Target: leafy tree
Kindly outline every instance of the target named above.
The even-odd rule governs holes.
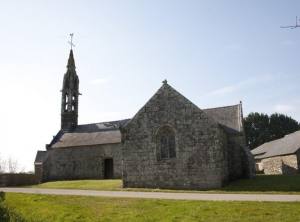
[[[248,146],[252,149],[270,140],[269,122],[269,118],[267,114],[259,113],[255,112],[257,113],[251,113],[245,118],[244,119],[244,125],[246,137],[246,139]]]
[[[299,123],[295,120],[290,117],[287,116],[282,114],[275,113],[270,116],[270,126],[271,140],[277,139],[282,137],[286,135],[296,131],[299,130]]]
[[[246,117],[244,119],[244,125],[247,143],[250,149],[256,148],[266,142],[280,138],[287,134],[294,132],[300,129],[299,124],[297,121],[283,114],[276,113],[269,116],[266,114],[260,113],[254,112],[256,113],[251,113]]]

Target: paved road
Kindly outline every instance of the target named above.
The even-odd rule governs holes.
[[[300,195],[286,195],[264,194],[222,194],[200,193],[175,193],[153,192],[142,192],[120,191],[103,191],[85,190],[63,189],[52,189],[30,188],[1,188],[0,186],[0,191],[8,192],[21,193],[43,194],[62,195],[68,195],[91,196],[113,197],[126,198],[137,198],[160,199],[187,200],[202,200],[225,201],[276,201],[289,202],[300,201]]]

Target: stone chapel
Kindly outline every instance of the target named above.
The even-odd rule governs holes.
[[[101,179],[122,178],[124,187],[184,189],[208,189],[221,187],[231,181],[240,178],[248,178],[254,176],[254,163],[253,158],[245,143],[245,136],[243,127],[242,104],[202,110],[182,95],[165,81],[155,94],[150,99],[136,114],[133,118],[106,122],[78,125],[79,85],[79,80],[76,70],[73,52],[71,48],[68,60],[66,73],[64,75],[61,93],[61,128],[50,143],[46,145],[46,150],[37,152],[35,162],[35,172],[41,182],[57,180],[94,179]]]

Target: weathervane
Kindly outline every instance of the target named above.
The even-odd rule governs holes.
[[[70,33],[70,41],[67,42],[69,43],[71,47],[71,51],[73,46],[74,48],[75,46],[73,43],[73,39],[74,33]]]
[[[282,26],[279,28],[287,28],[294,29],[300,27],[299,23],[298,25],[298,19],[296,15],[296,21],[295,25],[291,26]]]

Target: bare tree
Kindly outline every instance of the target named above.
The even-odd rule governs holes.
[[[18,164],[17,160],[15,160],[10,157],[9,156],[8,163],[8,172],[11,173],[16,173],[18,169]]]
[[[0,174],[4,173],[6,170],[6,162],[3,158],[2,159],[0,155]]]

